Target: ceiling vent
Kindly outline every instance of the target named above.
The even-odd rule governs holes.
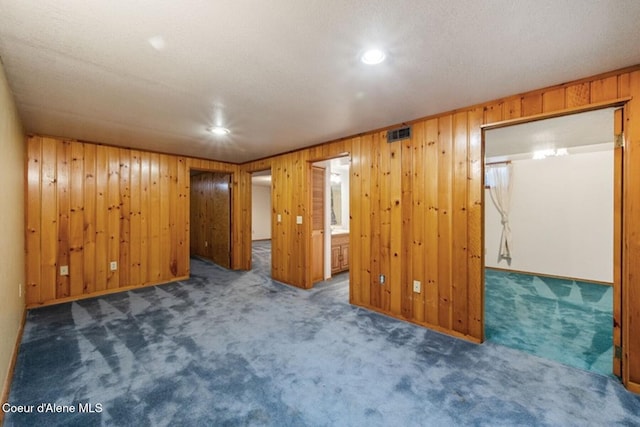
[[[411,126],[406,126],[404,127],[395,129],[387,131],[387,142],[390,143],[401,140],[411,138]]]

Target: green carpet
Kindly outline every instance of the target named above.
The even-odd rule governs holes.
[[[606,375],[612,375],[613,341],[613,318],[612,314],[613,298],[613,288],[605,285],[486,269],[485,274],[485,332],[487,340],[568,365]]]

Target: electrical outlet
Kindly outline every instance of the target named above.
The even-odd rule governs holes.
[[[296,216],[296,224],[302,224],[303,222],[303,217],[301,216]]]
[[[385,275],[384,274],[380,274],[379,278],[379,282],[382,286],[385,283],[386,279]]]
[[[414,280],[413,283],[413,291],[416,293],[420,293],[421,291],[421,282],[417,280]]]
[[[19,297],[22,297],[22,285],[23,284],[19,283]]]
[[[116,261],[112,261],[111,263],[110,261],[110,270],[113,271],[117,270],[117,263]]]
[[[208,247],[208,241],[205,241],[204,244],[205,247]]]
[[[63,276],[68,276],[69,274],[69,267],[65,265],[66,266],[60,266],[60,275]]]
[[[282,218],[281,214],[277,214],[277,222],[280,223],[282,222]]]

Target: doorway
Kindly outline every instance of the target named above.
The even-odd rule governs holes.
[[[231,174],[197,170],[191,170],[190,175],[190,255],[207,259],[227,269],[231,269]]]
[[[612,326],[620,287],[620,234],[616,232],[620,225],[621,206],[617,201],[621,192],[621,157],[614,146],[614,108],[597,110],[487,130],[484,134],[485,152],[484,244],[485,254],[485,336],[488,340],[583,369],[607,375],[620,374],[619,359],[614,358],[620,335]]]
[[[267,277],[271,277],[271,260],[272,244],[271,246],[272,228],[271,220],[272,214],[272,179],[271,169],[260,171],[252,173],[251,181],[252,215],[251,243],[252,253],[252,270],[256,270]]]
[[[350,192],[350,156],[343,156],[329,160],[314,162],[311,166],[311,195],[312,215],[311,236],[312,283],[323,282],[338,276],[348,282],[350,237],[349,232],[350,213],[349,208]]]

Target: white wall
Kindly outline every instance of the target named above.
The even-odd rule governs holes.
[[[513,237],[511,266],[504,260],[497,262],[501,228],[500,217],[490,197],[489,190],[485,190],[485,266],[597,281],[613,282],[613,151],[609,150],[535,160],[525,160],[513,161],[513,188],[510,221]]]
[[[258,240],[271,239],[271,189],[269,186],[257,185],[252,185],[252,240]]]
[[[4,207],[0,212],[0,233],[2,240],[0,247],[0,310],[0,381],[2,381],[2,391],[6,391],[9,367],[25,307],[24,290],[25,280],[24,271],[25,267],[24,246],[24,173],[25,139],[14,102],[0,62],[0,149],[2,153],[0,160],[0,196]]]

